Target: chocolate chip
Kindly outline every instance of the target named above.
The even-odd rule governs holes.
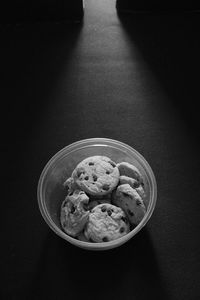
[[[130,210],[128,209],[127,211],[130,216],[134,216],[134,213]]]
[[[103,243],[104,242],[108,242],[108,238],[106,236],[102,238]]]
[[[120,233],[123,233],[125,230],[125,228],[123,227],[120,228]]]
[[[98,177],[94,174],[92,174],[93,180],[93,181],[97,181]]]
[[[102,212],[105,212],[106,210],[106,206],[102,206],[101,209]]]
[[[112,211],[113,210],[109,209],[107,211],[108,216],[111,216],[112,215]]]
[[[72,190],[69,194],[69,196],[72,196],[73,194]]]
[[[95,164],[93,162],[89,162],[89,166],[91,166]]]
[[[110,174],[110,171],[106,171],[106,174]]]
[[[134,188],[138,188],[140,184],[138,181],[135,181],[133,185]]]
[[[104,184],[102,188],[103,190],[108,191],[110,187],[109,184]]]
[[[71,210],[72,215],[75,211],[75,207],[72,203]]]
[[[85,178],[83,179],[88,180],[89,178],[89,176],[85,176]]]

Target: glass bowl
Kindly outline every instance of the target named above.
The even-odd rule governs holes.
[[[120,246],[132,238],[143,228],[150,218],[156,205],[157,193],[157,187],[155,177],[150,166],[143,156],[134,149],[128,145],[119,141],[106,138],[91,138],[89,139],[81,140],[71,144],[62,149],[58,152],[48,161],[41,174],[39,179],[37,192],[39,208],[44,219],[50,228],[59,236],[68,242],[79,247],[90,250],[108,250]],[[66,179],[71,176],[72,172],[78,163],[87,157],[95,155],[103,155],[108,157],[116,163],[124,161],[128,162],[136,166],[142,174],[144,179],[147,203],[146,202],[147,211],[143,219],[134,229],[124,236],[112,241],[99,243],[96,243],[81,241],[68,235],[62,230],[60,222],[60,208],[62,203],[66,196],[66,188],[62,185]]]

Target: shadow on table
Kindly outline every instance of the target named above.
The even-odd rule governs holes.
[[[50,233],[43,248],[33,284],[31,293],[34,299],[39,299],[46,296],[49,299],[66,299],[101,299],[110,299],[111,296],[114,299],[148,299],[152,297],[155,299],[167,299],[165,288],[162,281],[162,277],[156,256],[148,231],[144,228],[137,236],[127,243],[118,248],[102,252],[88,251],[74,247],[66,242]]]
[[[60,23],[43,22],[39,23],[27,24],[25,23],[20,25],[2,29],[0,33],[1,41],[1,70],[3,75],[2,88],[0,94],[3,105],[3,120],[6,125],[4,130],[6,142],[2,145],[10,145],[11,142],[21,154],[27,142],[31,140],[33,130],[40,130],[40,126],[43,119],[49,106],[56,101],[62,83],[69,70],[73,55],[82,27],[83,23]],[[12,141],[9,140],[12,135]]]
[[[145,13],[137,13],[128,15],[118,14],[125,35],[127,36],[127,44],[129,44],[130,48],[136,46],[144,60],[168,96],[171,105],[180,115],[189,127],[192,123],[194,131],[198,122],[197,111],[198,101],[200,95],[199,90],[199,81],[198,76],[200,65],[200,37],[199,33],[200,17],[200,13],[196,12],[192,13],[183,13],[177,12]]]

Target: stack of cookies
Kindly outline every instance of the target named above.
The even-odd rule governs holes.
[[[108,157],[97,155],[86,158],[77,165],[70,177],[63,183],[67,190],[67,195],[62,204],[60,218],[62,228],[67,234],[80,240],[91,242],[106,242],[117,239],[125,235],[141,222],[146,212],[145,200],[146,194],[144,181],[140,172],[135,166],[127,162],[121,162],[117,164]]]

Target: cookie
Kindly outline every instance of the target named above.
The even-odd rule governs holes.
[[[141,183],[140,185],[140,182],[133,178],[123,175],[119,177],[119,185],[125,184],[129,184],[133,189],[135,189],[142,199],[144,200],[146,196],[146,194],[142,185]]]
[[[146,209],[142,199],[135,189],[134,189],[128,184],[123,184],[118,186],[114,194],[113,193],[113,198],[112,202],[113,204],[118,206],[125,211],[129,221],[132,225],[138,225],[141,221],[146,213]]]
[[[95,196],[100,196],[109,194],[117,185],[119,180],[119,171],[114,162],[105,156],[93,156],[87,158],[80,162],[72,173],[72,177],[74,181],[80,189],[86,192],[87,194]]]
[[[125,176],[132,178],[139,182],[140,184],[144,184],[143,181],[142,175],[141,174],[139,170],[133,165],[127,162],[120,162],[122,163],[118,163],[117,166],[119,170],[120,176],[124,175]]]
[[[89,241],[98,242],[106,242],[114,240],[121,237],[125,235],[129,232],[129,223],[122,209],[113,205],[104,203],[96,206],[93,208],[89,216],[89,220],[86,227],[84,232],[86,237]]]
[[[75,190],[75,191],[68,194],[68,195],[63,202],[61,206],[60,222],[63,229],[66,233],[74,237],[76,237],[84,228],[88,220],[89,216],[89,211],[86,210],[84,206],[88,204],[89,198],[84,192],[79,190]]]

